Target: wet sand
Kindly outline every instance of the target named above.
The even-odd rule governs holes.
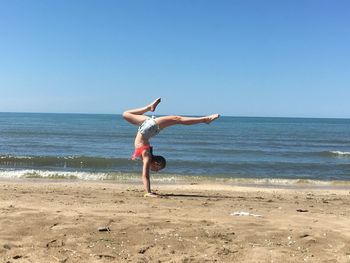
[[[218,184],[165,184],[152,186],[157,192],[163,194],[163,198],[144,198],[141,184],[47,180],[1,180],[0,185],[0,262],[175,262],[350,262],[350,189],[317,189],[309,187],[286,189],[276,187],[247,187]],[[236,212],[242,216],[232,215]]]

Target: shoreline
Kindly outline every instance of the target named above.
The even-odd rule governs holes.
[[[193,186],[198,185],[208,185],[209,189],[215,186],[228,190],[235,187],[259,189],[286,189],[295,190],[299,189],[322,190],[339,190],[350,191],[350,181],[336,180],[331,181],[327,180],[286,179],[276,178],[222,178],[202,176],[172,175],[162,174],[164,175],[151,175],[151,184],[154,185],[164,186],[169,185],[189,185]],[[53,182],[57,183],[61,182],[66,183],[85,183],[126,184],[136,185],[142,186],[142,180],[140,175],[132,173],[128,174],[123,173],[118,177],[111,179],[83,179],[58,176],[60,177],[2,177],[0,171],[0,182],[29,182],[46,183]]]
[[[151,184],[167,185],[186,184],[205,184],[216,185],[239,186],[245,187],[268,188],[301,189],[305,188],[318,189],[350,189],[350,180],[329,180],[297,178],[259,178],[255,177],[251,178],[226,177],[221,177],[194,175],[168,174],[151,174]],[[39,171],[30,172],[21,170],[19,171],[0,171],[0,181],[37,181],[44,180],[42,181],[83,182],[102,182],[107,183],[142,184],[142,179],[140,173],[126,173],[120,172],[111,174],[98,172],[99,173],[75,172]]]

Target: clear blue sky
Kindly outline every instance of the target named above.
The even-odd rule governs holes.
[[[162,97],[163,101],[159,108],[159,114],[196,114],[219,113],[232,116],[288,116],[311,117],[350,117],[350,1],[344,0],[210,0],[58,0],[0,0],[0,111],[11,112],[121,113],[125,109],[142,105],[158,97]]]

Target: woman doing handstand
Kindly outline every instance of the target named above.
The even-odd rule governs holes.
[[[159,118],[145,116],[144,113],[149,112],[154,112],[157,106],[161,101],[160,97],[150,104],[144,107],[125,111],[123,114],[123,118],[132,124],[139,126],[137,134],[134,141],[135,150],[132,156],[132,159],[140,158],[143,162],[142,177],[145,190],[145,197],[157,197],[158,195],[151,192],[150,179],[150,175],[149,170],[156,171],[163,169],[166,165],[165,157],[153,155],[149,139],[158,134],[163,129],[177,124],[190,125],[204,123],[208,124],[221,116],[217,114],[201,117],[194,117],[174,116],[176,115],[157,117]]]

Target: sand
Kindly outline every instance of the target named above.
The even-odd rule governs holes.
[[[141,184],[129,184],[110,182],[63,181],[57,180],[1,180],[0,185],[0,262],[205,262],[350,262],[350,189],[318,189],[305,187],[290,189],[276,187],[247,187],[219,184],[164,184],[152,186],[160,193],[165,194],[163,198],[144,198]],[[246,215],[239,216],[231,215],[235,212],[245,212]]]

